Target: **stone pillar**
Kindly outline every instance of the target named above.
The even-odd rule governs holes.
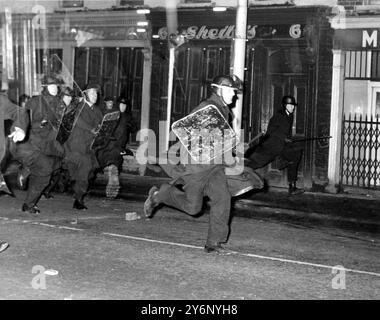
[[[328,169],[328,175],[329,183],[325,190],[332,193],[337,193],[339,184],[340,174],[341,143],[342,120],[343,112],[343,99],[344,77],[344,53],[340,50],[333,50],[333,63],[332,86],[331,107],[330,130],[331,137],[329,146]]]

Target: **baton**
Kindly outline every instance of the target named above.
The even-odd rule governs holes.
[[[254,142],[260,138],[262,135],[263,137],[263,133],[261,132],[259,133],[254,137],[247,143],[249,146]]]
[[[321,137],[316,137],[306,138],[293,140],[292,142],[297,142],[308,141],[317,140],[330,139],[333,137],[331,136],[319,136]]]

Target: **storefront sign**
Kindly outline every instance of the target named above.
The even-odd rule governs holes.
[[[380,43],[380,31],[377,29],[340,29],[335,31],[334,44],[334,48],[351,49],[369,49],[378,48]]]
[[[247,39],[262,38],[290,38],[297,39],[303,37],[303,27],[299,24],[294,24],[289,26],[280,25],[278,26],[263,26],[253,25],[255,26],[248,25],[247,30]],[[235,34],[235,25],[228,25],[221,27],[210,27],[205,25],[199,26],[194,25],[179,30],[177,33],[185,36],[189,40],[215,40],[232,39]],[[166,27],[158,28],[157,34],[162,41],[168,38],[168,32]]]

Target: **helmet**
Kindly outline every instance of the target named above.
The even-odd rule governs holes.
[[[109,101],[113,101],[113,97],[109,96],[106,96],[104,99],[105,102]]]
[[[57,78],[56,76],[52,75],[46,75],[42,78],[41,83],[43,86],[54,85],[52,84],[58,85],[62,84],[62,80]]]
[[[223,86],[233,88],[239,91],[242,91],[242,81],[235,75],[229,76],[231,75],[219,75],[214,78],[210,86],[221,87]]]
[[[83,91],[88,91],[86,90],[94,89],[98,91],[100,91],[100,86],[98,84],[94,83],[88,83],[85,87]]]
[[[281,102],[283,107],[284,107],[288,104],[292,104],[292,105],[296,106],[298,105],[294,97],[289,95],[282,97],[282,102]]]

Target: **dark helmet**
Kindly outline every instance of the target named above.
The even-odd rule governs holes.
[[[98,84],[94,83],[90,83],[86,84],[86,85],[83,91],[88,91],[86,90],[94,89],[98,91],[99,93],[100,89],[100,86]]]
[[[288,104],[292,104],[292,105],[296,106],[298,105],[294,97],[289,95],[287,95],[282,98],[282,102],[281,102],[283,107],[284,107]]]
[[[54,85],[52,84],[58,85],[62,84],[62,80],[57,78],[56,76],[52,75],[46,75],[42,78],[41,83],[43,86]]]
[[[66,96],[65,95],[67,96],[74,97],[74,92],[70,87],[66,87],[62,89],[62,96]]]
[[[235,75],[229,76],[231,75],[219,75],[214,78],[211,84],[211,86],[217,86],[215,87],[223,86],[230,87],[235,89],[239,91],[242,91],[242,81]]]
[[[104,102],[111,101],[113,102],[113,97],[109,96],[107,96],[104,98]]]

